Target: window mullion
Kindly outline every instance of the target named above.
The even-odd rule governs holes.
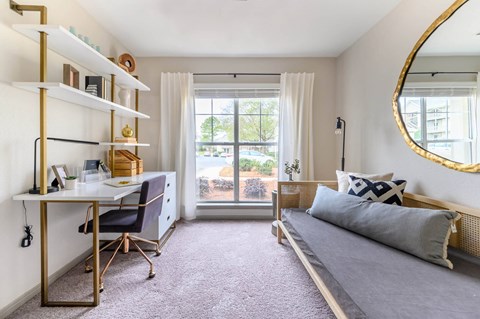
[[[421,136],[422,142],[422,147],[425,149],[429,148],[428,147],[428,143],[427,120],[426,104],[426,100],[425,98],[421,98],[421,114],[422,122],[421,120],[422,129],[421,127],[422,133],[422,138]]]
[[[213,126],[213,99],[211,99],[210,108],[211,112],[209,113],[211,114],[210,116],[210,120],[211,136],[211,140],[209,141],[213,142],[214,141],[213,134],[214,133]]]
[[[239,100],[237,97],[234,101],[234,162],[233,160],[234,166],[234,201],[239,202],[240,198],[239,194],[240,192],[240,188],[239,159]]]

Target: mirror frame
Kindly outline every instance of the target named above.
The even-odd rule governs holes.
[[[448,168],[464,172],[480,172],[480,163],[470,164],[466,164],[453,161],[430,152],[427,150],[421,147],[412,139],[407,131],[402,117],[400,112],[398,100],[405,83],[406,77],[414,59],[420,49],[437,28],[438,28],[445,22],[459,9],[470,0],[456,0],[452,5],[435,20],[423,34],[417,42],[409,55],[401,72],[392,100],[394,117],[402,135],[408,146],[416,153],[425,158]]]

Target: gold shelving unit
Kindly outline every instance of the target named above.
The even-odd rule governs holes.
[[[11,9],[21,15],[25,12],[38,12],[40,16],[40,24],[17,24],[12,28],[40,44],[40,82],[14,82],[13,86],[39,93],[40,121],[40,195],[47,195],[47,92],[51,92],[50,96],[61,100],[110,113],[110,141],[99,145],[108,145],[113,155],[116,146],[135,146],[135,153],[138,154],[138,146],[150,146],[146,144],[114,143],[115,121],[115,115],[135,118],[135,132],[138,139],[139,118],[149,118],[149,116],[138,112],[139,91],[149,91],[149,87],[138,81],[138,77],[134,77],[83,42],[63,27],[47,24],[47,7],[40,5],[22,5],[10,0],[9,4]],[[47,48],[84,67],[104,77],[110,77],[111,83],[111,102],[89,95],[82,91],[64,85],[60,83],[47,83]],[[40,200],[41,274],[41,306],[96,306],[100,303],[99,288],[98,202],[97,200],[92,201],[94,209],[93,220],[93,253],[94,257],[93,268],[93,301],[48,301],[48,273],[47,208],[48,198]],[[135,111],[115,103],[115,85],[122,87],[135,90]],[[66,200],[57,202],[76,202],[85,203],[85,201]],[[112,175],[114,171],[114,155],[112,161]]]
[[[10,8],[16,12],[23,15],[23,11],[37,11],[41,14],[40,24],[14,24],[12,28],[29,38],[40,43],[40,82],[13,82],[14,86],[39,93],[40,99],[40,194],[47,194],[47,145],[46,141],[47,127],[46,119],[47,105],[47,90],[49,96],[69,102],[110,113],[110,150],[112,154],[116,146],[135,147],[135,154],[138,155],[138,147],[150,145],[139,143],[135,144],[115,143],[115,116],[130,117],[135,119],[134,130],[138,142],[139,119],[148,119],[149,116],[139,112],[139,91],[150,91],[148,87],[139,81],[137,76],[131,75],[72,34],[66,29],[61,26],[47,24],[47,8],[44,6],[20,5],[10,0]],[[110,101],[90,95],[80,90],[58,83],[47,82],[47,48],[48,48],[86,68],[104,77],[109,77],[111,82]],[[125,88],[135,90],[135,111],[115,103],[116,85]],[[111,167],[113,174],[115,162],[114,156]],[[99,145],[106,145],[106,142]]]

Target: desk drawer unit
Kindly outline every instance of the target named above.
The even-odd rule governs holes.
[[[158,240],[162,238],[173,223],[176,219],[176,172],[166,172],[166,182],[161,215],[159,217],[157,222],[153,222],[146,230],[139,234],[139,238],[140,237],[151,240]]]

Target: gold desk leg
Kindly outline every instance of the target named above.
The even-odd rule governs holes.
[[[99,230],[99,202],[94,200],[93,205],[93,244],[92,242],[93,248],[93,300],[94,298],[93,305],[96,306],[100,304],[100,290],[99,292],[100,287],[99,276],[100,269],[99,264],[100,264],[99,257],[99,242],[98,238]]]
[[[47,220],[47,202],[41,200],[40,205],[40,211],[41,217],[40,215],[41,222],[40,220],[41,234],[41,306],[46,306],[48,302],[48,244],[47,239],[48,241]]]
[[[93,301],[49,301],[48,294],[48,239],[47,216],[47,205],[48,201],[40,201],[40,208],[41,248],[41,306],[56,307],[88,307],[97,306],[100,304],[99,277],[99,243],[98,239],[99,229],[99,201],[93,201]],[[78,201],[53,201],[57,203],[63,202],[72,203]],[[81,201],[78,203],[86,203]]]

